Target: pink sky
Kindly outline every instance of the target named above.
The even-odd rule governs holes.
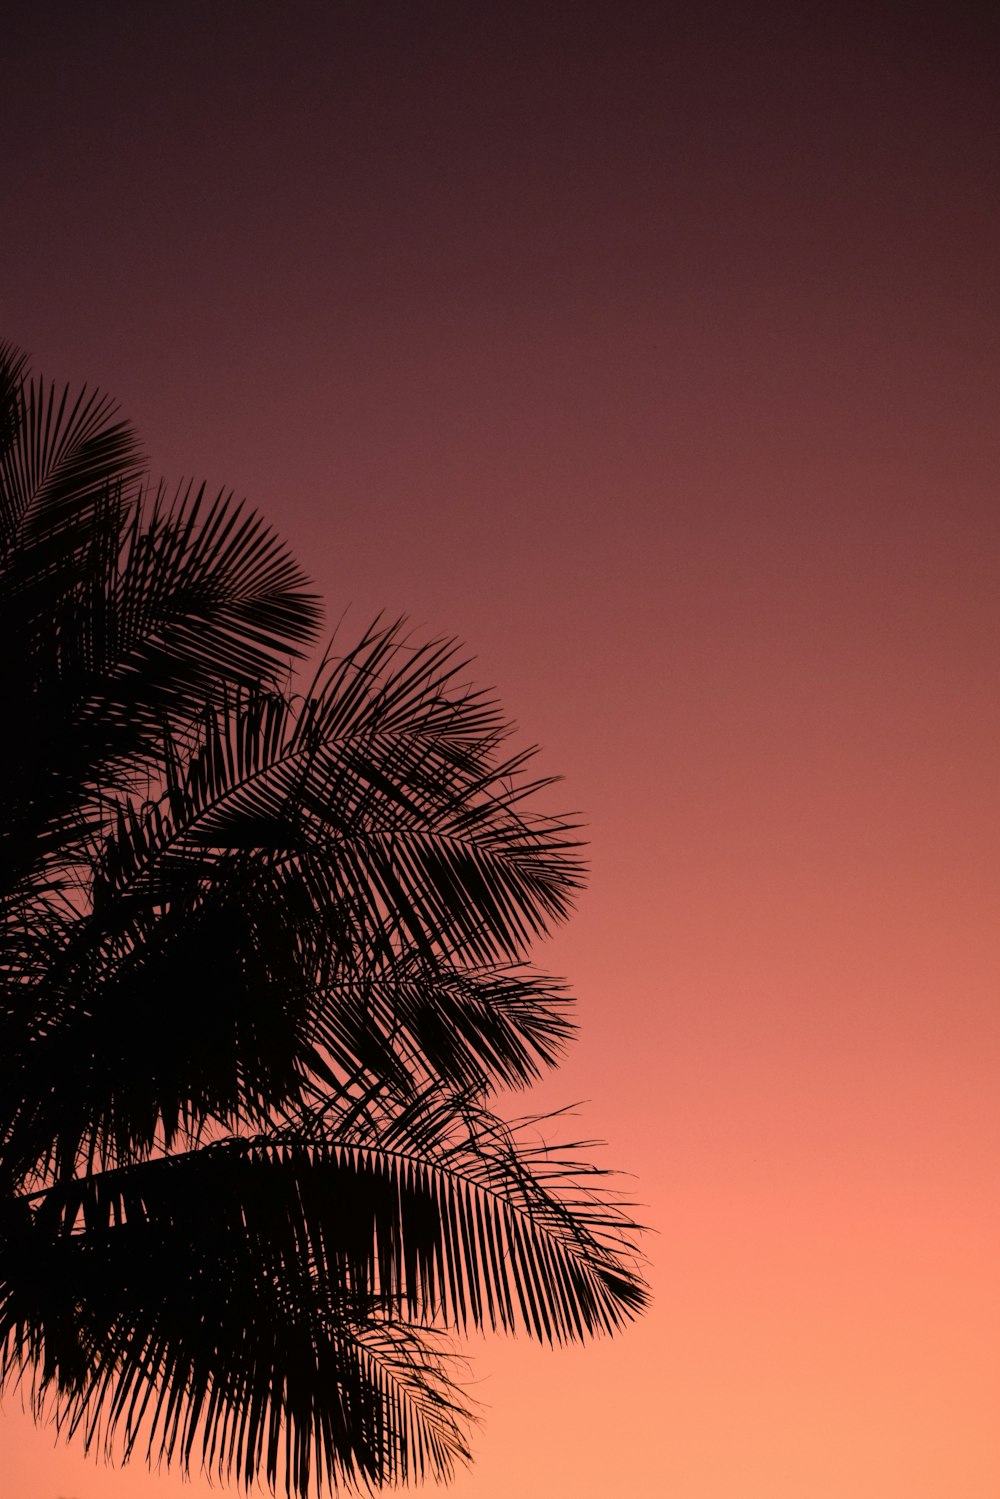
[[[575,920],[536,957],[579,995],[580,1040],[536,1105],[581,1101],[580,1133],[603,1138],[649,1223],[653,1312],[616,1342],[554,1355],[522,1342],[476,1346],[472,1389],[485,1405],[474,1467],[453,1486],[454,1499],[647,1499],[995,1499],[1000,1489],[1000,1007],[997,1003],[998,281],[1000,255],[999,34],[970,11],[929,19],[802,7],[514,4],[196,5],[64,7],[15,22],[5,74],[5,232],[0,243],[0,326],[48,376],[112,389],[144,435],[155,471],[235,487],[284,530],[349,637],[380,609],[409,615],[418,633],[458,635],[561,785],[549,799],[586,817],[592,875]],[[32,1428],[9,1394],[0,1420],[3,1499],[204,1499],[208,1484],[104,1469]]]

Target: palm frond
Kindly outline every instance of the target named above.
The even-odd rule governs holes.
[[[439,1335],[396,1322],[343,1286],[323,1279],[302,1255],[282,1254],[258,1230],[276,1204],[266,1202],[242,1232],[230,1213],[218,1224],[213,1205],[189,1197],[190,1179],[176,1167],[142,1183],[105,1184],[84,1209],[82,1225],[46,1204],[4,1240],[0,1260],[0,1333],[5,1351],[5,1378],[33,1374],[32,1401],[41,1414],[54,1397],[59,1424],[124,1460],[138,1447],[152,1460],[200,1465],[249,1484],[260,1478],[300,1495],[317,1488],[450,1476],[455,1463],[468,1457],[463,1432],[469,1412],[457,1392]]]
[[[57,1183],[36,1195],[35,1224],[71,1234],[96,1229],[105,1234],[118,1221],[181,1225],[183,1234],[211,1233],[217,1254],[243,1252],[251,1242],[265,1249],[270,1270],[285,1275],[304,1260],[325,1283],[390,1312],[403,1308],[414,1323],[440,1320],[462,1332],[470,1326],[525,1330],[542,1340],[561,1342],[619,1326],[645,1304],[641,1280],[622,1266],[635,1227],[599,1184],[605,1174],[573,1153],[531,1143],[532,1119],[517,1133],[476,1102],[431,1086],[402,1107],[375,1098],[352,1112],[317,1109],[282,1129],[208,1145],[183,1155],[160,1157]],[[211,1224],[204,1227],[204,1203],[212,1203]]]
[[[284,544],[260,515],[223,491],[209,502],[204,487],[187,486],[169,501],[162,486],[137,506],[123,543],[113,600],[123,644],[118,675],[160,676],[168,664],[173,694],[182,687],[195,709],[224,682],[256,685],[281,674],[314,638],[321,614],[318,601],[308,590],[307,579]],[[176,682],[182,664],[185,675]]]
[[[290,1131],[212,1145],[183,1156],[157,1159],[54,1185],[21,1205],[0,1255],[0,1327],[9,1370],[35,1367],[38,1402],[56,1385],[65,1422],[130,1452],[142,1437],[153,1456],[201,1457],[249,1481],[262,1471],[272,1484],[282,1470],[290,1490],[306,1492],[314,1449],[330,1482],[446,1472],[463,1449],[462,1408],[423,1331],[437,1320],[463,1332],[471,1326],[525,1331],[545,1341],[562,1342],[620,1327],[645,1305],[642,1281],[624,1263],[631,1225],[620,1208],[595,1184],[601,1173],[576,1158],[524,1143],[496,1118],[434,1089],[405,1109],[366,1108],[346,1123],[314,1118],[314,1139]]]
[[[5,889],[28,875],[46,881],[52,862],[71,863],[94,826],[85,804],[98,790],[133,788],[168,722],[185,722],[222,682],[254,684],[280,676],[315,634],[320,611],[300,569],[266,522],[225,494],[207,504],[203,490],[181,492],[169,505],[163,489],[144,497],[141,454],[134,432],[100,392],[71,394],[26,378],[23,359],[7,346],[0,353],[0,632],[0,685],[14,729],[0,745],[0,881]]]
[[[44,578],[63,573],[75,549],[87,548],[87,524],[93,509],[110,492],[122,491],[139,478],[143,465],[139,443],[130,425],[117,417],[117,405],[102,392],[82,390],[76,397],[38,380],[22,380],[8,399],[15,415],[0,453],[0,555],[9,586],[20,593]]]
[[[175,870],[186,860],[203,868],[228,850],[256,845],[303,859],[328,903],[354,911],[365,932],[432,950],[467,954],[474,961],[520,958],[531,939],[565,916],[581,875],[572,823],[527,811],[524,804],[550,783],[523,776],[530,751],[502,759],[495,752],[509,728],[480,694],[452,693],[454,648],[407,651],[384,683],[371,675],[371,650],[346,659],[297,713],[272,695],[234,695],[203,710],[196,736],[166,755],[170,812],[169,858]],[[127,857],[132,878],[156,879],[166,844]],[[379,656],[402,654],[398,631],[390,629],[373,640]]]
[[[343,972],[319,994],[312,1033],[316,1046],[331,1058],[334,1071],[342,1076],[394,1078],[397,1067],[403,1070],[396,1091],[414,1091],[431,1078],[458,1090],[486,1094],[500,1087],[523,1087],[556,1064],[574,1028],[568,1013],[571,1004],[562,987],[522,965],[469,968],[408,955],[390,955],[381,961],[357,965],[357,972]]]

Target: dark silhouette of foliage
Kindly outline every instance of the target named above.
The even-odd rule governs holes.
[[[0,782],[0,1330],[4,1382],[25,1381],[36,1410],[119,1458],[135,1453],[307,1492],[448,1474],[465,1452],[466,1413],[440,1337],[471,1328],[520,1329],[553,1343],[616,1329],[644,1305],[624,1215],[579,1153],[557,1154],[491,1112],[494,1090],[525,1085],[556,1061],[570,1030],[565,994],[526,963],[529,943],[566,915],[581,874],[572,827],[532,810],[538,791],[494,701],[463,686],[464,665],[450,643],[413,644],[397,625],[375,624],[352,650],[328,656],[301,697],[282,686],[317,634],[319,606],[290,553],[261,519],[226,496],[149,489],[135,436],[101,394],[62,395],[28,376],[21,355],[0,349],[0,696],[6,715]]]

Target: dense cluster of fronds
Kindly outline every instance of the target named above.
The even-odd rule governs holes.
[[[494,701],[462,686],[462,665],[450,644],[413,645],[397,627],[374,626],[353,649],[327,659],[302,697],[281,685],[318,630],[318,606],[288,551],[261,519],[225,497],[148,490],[134,434],[99,394],[71,399],[28,379],[19,355],[0,349],[0,696],[7,713],[0,792],[0,1328],[5,1380],[27,1377],[34,1402],[88,1442],[285,1486],[291,1492],[447,1474],[465,1452],[465,1411],[438,1344],[442,1329],[505,1328],[557,1342],[615,1328],[643,1306],[624,1219],[587,1163],[528,1144],[489,1108],[496,1087],[525,1085],[556,1060],[570,1028],[564,994],[527,965],[528,944],[566,914],[580,874],[571,827],[536,813],[526,754],[506,754],[507,727]]]

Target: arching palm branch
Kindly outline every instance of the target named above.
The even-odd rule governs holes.
[[[644,1305],[624,1217],[578,1152],[561,1159],[491,1112],[496,1087],[525,1085],[557,1059],[570,1028],[563,991],[527,965],[528,944],[566,914],[580,875],[573,829],[532,811],[538,791],[494,701],[462,686],[464,667],[451,644],[413,645],[397,625],[375,625],[353,649],[327,659],[301,698],[281,684],[317,632],[318,606],[290,555],[259,518],[224,497],[144,491],[137,442],[103,396],[58,397],[0,351],[0,670],[8,714],[0,782],[0,1327],[6,1380],[28,1377],[36,1404],[89,1442],[284,1485],[291,1492],[448,1473],[465,1451],[465,1412],[439,1344],[440,1330],[492,1327],[559,1342],[617,1328]]]

